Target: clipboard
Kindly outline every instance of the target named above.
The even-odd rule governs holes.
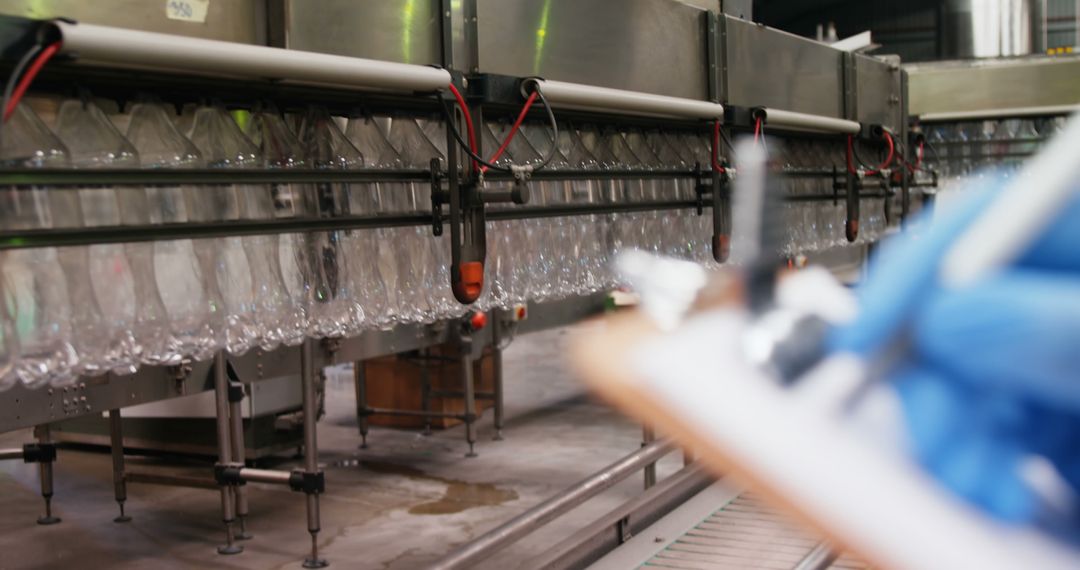
[[[636,310],[607,316],[578,331],[570,357],[590,389],[628,416],[647,423],[688,449],[716,476],[729,476],[755,490],[765,500],[826,537],[839,549],[850,551],[879,569],[1036,569],[1080,568],[1080,551],[1030,528],[1009,526],[993,520],[959,499],[921,470],[894,442],[881,442],[858,432],[849,420],[827,412],[797,389],[783,388],[745,362],[740,353],[740,338],[748,316],[731,307],[711,307],[686,319],[676,330],[662,333],[647,316]],[[835,369],[810,373],[843,375],[843,363],[834,364]]]

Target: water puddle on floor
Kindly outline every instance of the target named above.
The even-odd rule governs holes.
[[[415,467],[385,462],[351,459],[331,463],[336,467],[358,467],[378,473],[400,475],[416,480],[438,482],[446,485],[446,489],[440,498],[415,505],[409,508],[408,513],[416,515],[444,515],[457,513],[473,508],[498,505],[519,499],[516,491],[499,487],[491,483],[472,483],[431,475]]]

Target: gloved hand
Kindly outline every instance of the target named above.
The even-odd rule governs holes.
[[[883,245],[859,293],[860,315],[850,326],[836,331],[830,340],[833,350],[872,355],[899,337],[910,343],[905,360],[890,380],[899,393],[916,458],[948,488],[1007,521],[1030,522],[1040,516],[1040,502],[1021,472],[1032,455],[1048,459],[1075,491],[1080,491],[1080,193],[1014,265],[964,290],[947,290],[936,284],[941,260],[950,245],[1002,190],[1004,179],[991,173],[975,183],[964,204],[929,221],[929,225]]]

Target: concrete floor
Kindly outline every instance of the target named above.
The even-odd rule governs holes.
[[[519,337],[505,352],[506,412],[505,441],[493,442],[490,413],[480,421],[478,458],[468,459],[461,426],[425,437],[415,432],[373,428],[367,450],[359,450],[351,376],[332,376],[328,386],[327,415],[319,425],[320,458],[326,469],[327,493],[322,499],[322,532],[318,537],[323,556],[336,568],[407,569],[423,567],[457,545],[472,539],[639,447],[641,429],[589,398],[562,362],[561,352],[572,337],[572,330],[560,329]],[[5,504],[0,520],[0,569],[109,567],[118,569],[214,567],[229,568],[298,568],[309,547],[303,496],[277,487],[249,483],[251,511],[249,528],[255,535],[241,555],[222,557],[214,551],[222,537],[219,493],[210,490],[130,484],[127,507],[134,520],[123,525],[111,522],[117,511],[113,498],[109,456],[103,453],[62,449],[57,463],[55,511],[64,522],[46,528],[33,523],[42,510],[36,467],[12,461],[0,463],[0,494]],[[495,569],[527,567],[530,559],[641,491],[642,479],[637,475],[476,567]],[[129,463],[140,468],[206,475],[206,463],[129,457]],[[14,446],[31,440],[29,430],[0,435],[0,447]],[[681,458],[675,453],[660,463],[660,478],[681,468]],[[275,468],[291,469],[297,461],[285,457]]]

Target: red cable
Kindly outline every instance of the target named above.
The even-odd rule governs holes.
[[[719,120],[714,121],[712,143],[712,154],[711,158],[713,170],[724,174],[727,170],[721,165],[719,163],[719,150],[721,134],[721,124]]]
[[[476,138],[472,119],[466,103],[460,91],[451,83],[447,86],[451,92],[455,97],[457,104],[463,115],[466,123],[468,140],[471,149],[474,154],[476,153]],[[476,161],[472,160],[473,167],[475,170],[478,166]]]
[[[762,132],[763,118],[759,116],[755,121],[754,136],[754,143],[757,144],[760,138]]]
[[[533,91],[526,101],[516,120],[515,120],[509,133],[501,145],[492,157],[487,161],[494,164],[504,152],[518,131],[526,116],[529,110],[535,101],[538,95],[537,91]],[[481,172],[486,172],[489,168],[486,166],[481,166]]]
[[[47,62],[50,59],[58,52],[63,42],[57,41],[44,49],[36,58],[25,73],[14,90],[3,117],[5,122],[8,120],[36,76]]]
[[[924,147],[924,141],[920,140],[917,149],[915,166],[914,167],[915,170],[920,170],[923,161]]]

